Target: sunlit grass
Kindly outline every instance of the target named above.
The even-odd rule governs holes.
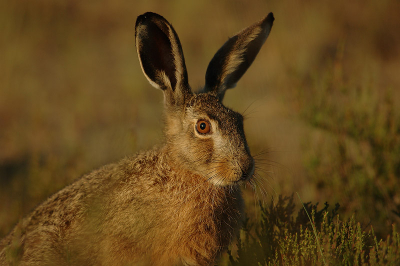
[[[391,234],[384,240],[378,240],[372,227],[364,228],[352,217],[348,219],[341,219],[337,213],[337,208],[330,210],[328,205],[319,211],[317,206],[307,203],[304,208],[297,211],[292,197],[280,198],[274,204],[266,208],[262,207],[262,214],[261,225],[254,228],[254,224],[247,223],[236,246],[237,250],[229,253],[229,265],[397,265],[400,259],[400,236],[394,225],[391,229]],[[306,213],[312,211],[311,219]]]

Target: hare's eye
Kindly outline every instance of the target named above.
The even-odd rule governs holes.
[[[205,134],[210,133],[211,127],[209,122],[205,120],[198,120],[196,126],[196,128],[197,132],[201,134]]]

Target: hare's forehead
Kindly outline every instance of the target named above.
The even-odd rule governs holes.
[[[202,97],[202,95],[198,95],[198,96],[191,100],[186,109],[188,115],[196,119],[201,119],[199,118],[208,119],[206,118],[216,121],[220,125],[231,125],[229,126],[238,125],[243,125],[243,119],[242,115],[224,106],[217,98],[213,97]]]

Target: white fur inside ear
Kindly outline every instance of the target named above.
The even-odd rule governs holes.
[[[171,88],[172,90],[172,86],[170,80],[164,71],[158,71],[157,76],[159,80],[163,83],[166,88]],[[158,88],[161,88],[158,86],[157,84]]]
[[[158,79],[163,82],[164,85],[168,87],[171,87],[171,83],[169,79],[164,71],[157,71],[156,75],[157,79]],[[160,85],[154,80],[151,79],[147,74],[143,67],[143,65],[140,57],[139,55],[139,60],[142,71],[144,75],[151,85],[157,89],[161,89]],[[140,54],[139,52],[141,47],[141,43],[139,41],[137,45],[137,50],[138,54]]]
[[[256,38],[257,38],[263,29],[259,26],[253,29],[250,33],[241,37],[239,32],[239,38],[235,44],[224,65],[223,69],[222,82],[224,88],[220,88],[219,91],[235,87],[237,83],[233,84],[227,84],[227,80],[232,73],[237,70],[238,66],[244,61],[243,56],[246,53],[248,44]]]
[[[173,58],[173,62],[169,62],[175,66],[175,75],[177,83],[176,87],[180,86],[183,74],[184,69],[184,65],[182,56],[181,52],[179,48],[178,40],[176,40],[175,36],[171,27],[167,24],[168,30],[169,40],[171,41],[171,45]],[[139,55],[139,60],[142,71],[144,75],[149,82],[152,86],[158,89],[170,88],[173,90],[176,88],[172,88],[171,82],[169,78],[165,72],[159,69],[156,74],[156,80],[150,78],[143,67],[143,64],[140,56],[143,44],[138,37],[136,43],[137,54]],[[142,38],[146,38],[147,34],[147,27],[142,25],[138,27],[137,31],[140,32]]]
[[[183,60],[180,49],[179,48],[178,42],[176,39],[172,29],[169,26],[168,28],[169,34],[169,38],[171,42],[172,51],[174,60],[175,70],[175,77],[177,82],[176,87],[179,87],[180,85],[183,74],[184,66],[182,59]]]
[[[136,48],[141,68],[144,75],[149,82],[152,86],[158,89],[160,89],[160,86],[151,79],[149,77],[143,67],[143,64],[140,56],[143,45],[138,35],[136,38]],[[147,27],[143,25],[141,25],[137,27],[136,31],[139,32],[140,32],[140,36],[145,37],[148,35],[147,31]]]
[[[143,66],[142,69],[142,70],[145,76],[151,85],[157,89],[161,89],[161,88],[156,82],[149,78],[147,74],[145,72],[143,68]],[[141,65],[142,66],[142,63]]]

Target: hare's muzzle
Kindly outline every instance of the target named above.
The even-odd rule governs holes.
[[[242,174],[239,180],[240,181],[246,181],[250,179],[253,175],[255,170],[255,166],[254,159],[249,155],[240,160],[241,170],[242,170]]]

